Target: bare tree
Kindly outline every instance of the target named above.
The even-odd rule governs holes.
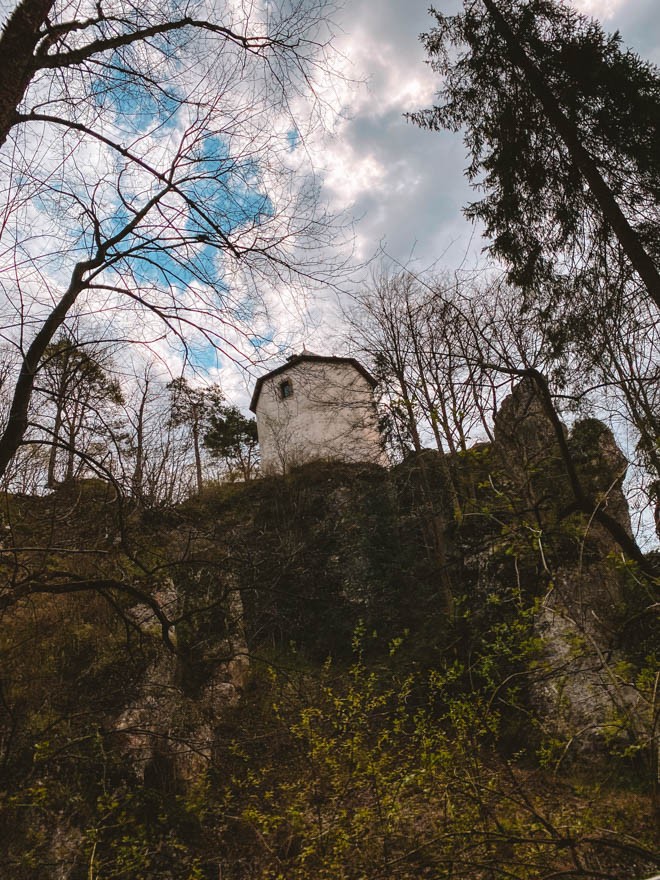
[[[174,427],[184,427],[188,433],[193,450],[197,492],[201,491],[203,484],[202,452],[204,436],[210,430],[214,413],[217,413],[224,402],[224,395],[217,384],[204,387],[192,387],[183,375],[169,384],[171,422]]]
[[[573,342],[571,353],[574,360],[579,366],[579,378],[574,383],[579,392],[588,393],[590,383],[601,387],[602,408],[636,435],[637,451],[654,480],[660,479],[660,407],[659,362],[660,330],[655,309],[641,296],[628,290],[618,290],[619,307],[615,309],[602,307],[594,312],[589,333],[582,334]]]
[[[657,446],[658,426],[656,322],[649,306],[598,315],[589,338],[581,335],[570,344],[556,345],[556,330],[539,311],[527,307],[517,290],[496,281],[480,286],[456,279],[424,277],[400,270],[381,273],[370,290],[358,297],[353,319],[354,341],[381,379],[381,400],[401,452],[409,448],[419,452],[424,444],[435,446],[442,454],[440,464],[453,499],[455,516],[462,517],[461,490],[457,483],[457,455],[480,439],[494,440],[492,425],[503,399],[521,377],[530,377],[539,384],[545,408],[559,432],[560,418],[574,419],[577,414],[600,416],[619,435],[653,501],[657,496]],[[564,465],[579,510],[600,517],[597,500],[588,497],[574,477],[576,472],[567,447],[563,449]],[[612,525],[612,535],[640,565],[643,556],[636,543]]]
[[[423,277],[408,271],[383,269],[374,279],[370,288],[356,297],[355,306],[349,317],[353,332],[352,341],[380,380],[381,400],[399,456],[409,448],[417,452],[430,443],[441,452],[455,453],[466,450],[469,443],[488,435],[497,397],[479,366],[483,358],[483,340],[480,332],[493,291],[449,277]]]
[[[158,322],[182,340],[196,334],[199,345],[224,347],[230,353],[242,338],[240,326],[253,312],[259,285],[323,274],[315,251],[296,247],[305,240],[323,244],[328,227],[315,208],[312,189],[299,185],[290,158],[290,132],[302,132],[310,116],[305,110],[294,119],[291,109],[299,98],[313,96],[316,77],[327,72],[328,33],[324,3],[239,4],[102,2],[98,3],[22,0],[6,23],[0,42],[0,185],[2,193],[0,276],[0,318],[3,335],[21,354],[7,426],[0,438],[0,474],[4,473],[26,434],[36,373],[46,351],[74,308],[82,319],[114,321],[118,336],[144,341],[155,337]]]
[[[134,501],[147,508],[170,505],[186,495],[189,489],[187,458],[190,446],[180,430],[172,424],[170,405],[170,393],[167,388],[167,378],[160,375],[154,362],[149,362],[134,376],[129,376],[124,412],[126,427],[124,442],[121,447],[121,480]]]
[[[57,473],[62,440],[67,448],[63,479],[70,482],[77,474],[76,450],[81,450],[89,454],[101,447],[100,457],[107,464],[112,455],[112,447],[117,438],[118,425],[113,425],[113,416],[123,400],[119,384],[109,371],[112,367],[108,352],[97,345],[85,347],[70,336],[62,335],[46,349],[35,388],[44,405],[38,415],[40,424],[51,437],[51,444],[46,485],[53,489],[59,481]],[[52,430],[45,422],[52,409]]]

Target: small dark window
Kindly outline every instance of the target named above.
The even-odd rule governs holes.
[[[293,396],[293,389],[292,384],[290,380],[285,380],[280,383],[280,394],[282,399],[286,399]]]

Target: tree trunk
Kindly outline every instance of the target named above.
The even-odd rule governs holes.
[[[0,147],[3,145],[15,121],[17,111],[36,69],[34,51],[43,36],[42,28],[47,23],[49,14],[54,4],[54,0],[22,0],[6,23],[0,38]]]
[[[549,121],[565,144],[573,161],[584,177],[605,218],[609,223],[632,266],[644,283],[649,294],[660,309],[660,274],[653,261],[644,248],[636,232],[630,225],[600,172],[596,163],[582,144],[578,130],[563,112],[556,98],[546,83],[541,72],[530,57],[493,0],[482,0],[492,19],[496,29],[508,46],[511,61],[521,70],[529,86],[540,102]]]
[[[65,477],[65,482],[69,483],[73,481],[74,477],[75,461],[75,456],[76,428],[74,423],[72,422],[69,428],[69,432],[67,456],[67,465]]]
[[[0,478],[4,475],[12,459],[21,445],[28,426],[28,412],[34,386],[35,376],[44,353],[65,319],[68,312],[86,285],[81,278],[87,270],[95,267],[100,263],[94,259],[90,261],[76,264],[69,287],[66,292],[45,321],[25,354],[16,384],[6,427],[0,438]]]
[[[196,470],[197,488],[200,493],[202,489],[202,466],[199,439],[199,425],[197,415],[196,413],[193,418],[192,429],[192,433]]]
[[[55,477],[58,448],[58,443],[62,426],[63,395],[60,392],[57,399],[56,406],[57,406],[54,423],[53,438],[49,458],[47,477],[47,487],[51,489],[55,488],[57,482]]]
[[[144,458],[144,415],[149,387],[149,380],[145,378],[145,385],[138,411],[136,430],[136,456],[135,465],[131,481],[132,494],[137,501],[142,502],[144,493],[143,484]]]

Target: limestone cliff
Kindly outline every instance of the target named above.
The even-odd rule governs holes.
[[[94,484],[40,498],[9,498],[6,517],[16,547],[31,548],[46,530],[50,544],[39,554],[14,552],[22,572],[35,579],[61,570],[64,545],[69,576],[101,585],[94,592],[30,596],[4,615],[0,755],[4,776],[0,847],[17,880],[140,877],[250,878],[366,876],[350,859],[358,832],[368,861],[395,879],[441,876],[439,865],[456,864],[456,876],[488,877],[501,866],[520,878],[641,876],[653,865],[644,837],[652,808],[658,690],[652,656],[658,642],[648,614],[652,584],[622,559],[621,548],[604,525],[576,508],[556,432],[531,384],[523,382],[502,406],[495,424],[494,441],[452,458],[427,451],[390,470],[375,465],[321,462],[253,483],[214,486],[174,510],[129,510]],[[606,427],[588,419],[561,435],[588,495],[631,534],[623,483],[626,463]],[[620,821],[593,799],[612,771],[631,781],[613,795],[644,833],[635,843],[597,831]],[[559,775],[569,767],[589,779],[584,801]],[[462,816],[486,835],[467,853]],[[163,614],[170,620],[169,647],[162,642]],[[132,591],[139,589],[152,604],[137,602]],[[572,828],[565,804],[581,821]]]
[[[621,549],[605,528],[593,519],[571,511],[571,491],[552,426],[532,383],[523,382],[503,404],[495,423],[495,440],[453,460],[428,451],[393,470],[335,463],[309,465],[284,478],[272,478],[224,493],[211,491],[179,510],[180,523],[172,550],[185,532],[189,563],[203,566],[193,578],[179,576],[179,601],[185,609],[179,660],[169,662],[170,691],[181,701],[187,685],[206,719],[174,740],[193,740],[199,753],[211,754],[213,715],[235,699],[243,687],[250,652],[291,644],[309,658],[342,657],[349,651],[353,631],[361,622],[387,640],[410,632],[410,651],[424,661],[443,654],[454,639],[473,654],[492,650],[502,678],[512,674],[524,685],[517,710],[534,711],[540,736],[549,736],[562,744],[561,760],[618,741],[624,746],[649,746],[653,710],[640,694],[627,663],[624,630],[631,611],[630,594],[635,578],[622,562]],[[624,492],[625,460],[606,426],[589,419],[564,432],[575,466],[590,495],[631,534],[630,519]],[[509,643],[520,637],[516,609],[531,609],[524,623],[529,646],[515,659],[515,645],[493,647],[484,633],[492,626],[509,627]],[[159,726],[163,712],[171,717],[169,703],[152,705],[140,691],[141,709],[125,708],[119,725],[141,718],[140,728]],[[177,744],[173,757],[177,777],[186,777],[186,749]],[[199,611],[200,592],[215,611]],[[163,667],[156,665],[146,677],[158,679]],[[505,705],[506,686],[498,695]]]

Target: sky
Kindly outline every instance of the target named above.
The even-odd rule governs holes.
[[[460,135],[422,131],[406,121],[404,113],[431,105],[439,82],[426,62],[419,35],[434,24],[427,8],[429,0],[345,0],[334,16],[336,34],[334,63],[343,77],[333,81],[323,113],[325,128],[302,140],[285,127],[272,135],[290,146],[291,168],[298,168],[302,179],[313,173],[321,205],[353,228],[353,235],[335,234],[337,256],[356,266],[353,274],[341,278],[341,288],[358,287],[368,279],[369,267],[378,265],[379,255],[419,271],[432,266],[439,270],[475,269],[485,265],[481,232],[465,220],[461,208],[473,197],[463,174],[467,159]],[[259,352],[272,358],[237,357],[228,345],[218,358],[202,344],[197,362],[199,381],[220,381],[230,399],[245,408],[257,375],[281,362],[283,355],[305,347],[326,354],[343,353],[346,339],[341,316],[342,299],[331,286],[310,288],[307,298],[274,283],[265,293],[271,314],[254,321],[253,334],[266,342]],[[619,29],[626,44],[660,64],[660,14],[656,0],[573,0],[584,11],[602,18],[607,30]],[[63,237],[62,217],[69,217],[70,239],[75,242],[78,212],[65,205],[52,229],[42,228],[49,215],[42,200],[33,199],[31,222],[39,227],[30,240],[37,253],[29,258],[45,262],[56,293],[66,281],[67,265],[59,266],[50,255],[49,236]],[[93,181],[108,160],[96,142],[76,149],[76,165],[84,185],[91,167]],[[46,176],[57,172],[62,153],[32,127],[29,132],[38,145]],[[154,137],[142,139],[140,149],[151,158],[153,149],[166,151],[177,130],[156,129]],[[43,275],[35,271],[33,279],[20,279],[39,307],[48,308],[50,299],[43,303]],[[153,343],[175,376],[184,361],[172,349]],[[114,303],[103,309],[94,301],[89,308],[90,317],[109,315]],[[437,0],[440,10],[451,13],[460,6],[459,0]],[[15,5],[15,0],[0,0],[0,22]],[[222,7],[241,6],[244,0],[224,0]],[[253,9],[267,9],[268,0],[255,0]],[[155,341],[162,332],[160,325],[148,330]],[[70,246],[59,251],[73,259]],[[144,182],[135,175],[136,191]],[[104,183],[112,191],[111,174]],[[293,108],[305,117],[305,107]],[[118,114],[117,125],[127,114]],[[261,155],[268,155],[268,142]]]
[[[340,20],[344,33],[337,42],[346,59],[345,72],[362,83],[346,91],[343,113],[332,136],[325,139],[318,163],[324,183],[320,194],[332,207],[355,217],[356,257],[366,261],[382,252],[395,261],[419,271],[431,267],[451,270],[476,269],[486,264],[480,231],[465,219],[461,208],[474,197],[462,173],[468,161],[460,135],[422,131],[404,120],[405,112],[432,105],[439,81],[426,63],[419,35],[432,26],[427,0],[347,0]],[[660,66],[660,3],[656,0],[573,0],[580,10],[601,20],[607,32],[620,31],[623,43]],[[343,354],[343,322],[336,299],[317,295],[309,307],[309,322],[288,328],[289,340],[324,354]],[[251,380],[251,373],[225,372],[224,382],[241,400]],[[460,6],[458,0],[437,0],[436,8],[449,14]]]
[[[439,259],[451,267],[461,265],[472,250],[479,250],[480,242],[474,240],[474,229],[462,218],[461,207],[471,195],[464,178],[465,152],[459,135],[422,131],[404,120],[404,112],[431,105],[439,81],[426,63],[419,35],[433,25],[426,0],[348,0],[342,18],[345,34],[338,44],[364,84],[351,95],[347,121],[338,128],[336,140],[330,147],[328,170],[324,190],[338,204],[351,202],[356,224],[360,256],[367,257],[382,243],[390,255],[401,261],[415,260],[421,266]],[[660,4],[655,0],[576,0],[575,6],[602,19],[608,31],[620,30],[624,40],[643,56],[660,64]],[[459,4],[454,0],[436,3],[440,11],[453,11]]]
[[[486,268],[480,231],[465,220],[461,208],[474,197],[463,175],[467,160],[460,134],[425,132],[408,123],[405,113],[432,105],[439,82],[426,62],[419,35],[434,25],[425,0],[345,0],[334,16],[337,79],[318,83],[324,127],[300,137],[288,117],[273,119],[273,126],[252,127],[250,81],[234,75],[245,67],[227,64],[227,83],[213,53],[199,53],[199,65],[184,66],[181,82],[208,82],[209,121],[218,123],[223,136],[207,139],[204,120],[185,116],[161,119],[152,107],[118,105],[113,90],[95,92],[105,134],[154,163],[189,154],[178,147],[196,136],[196,150],[211,148],[219,163],[237,147],[247,159],[239,169],[239,186],[232,180],[214,202],[212,190],[199,191],[203,203],[225,213],[231,201],[230,220],[254,207],[256,192],[264,222],[246,225],[249,242],[270,228],[270,197],[276,205],[276,173],[269,174],[269,156],[276,170],[282,157],[302,182],[313,176],[321,206],[338,216],[335,257],[355,269],[325,286],[310,287],[307,297],[268,274],[273,264],[266,266],[263,295],[271,311],[250,307],[249,296],[201,247],[188,249],[209,276],[217,268],[221,286],[197,276],[196,286],[183,277],[180,285],[161,283],[161,264],[154,280],[127,274],[127,278],[153,287],[195,317],[196,305],[215,326],[188,342],[197,382],[219,381],[229,401],[247,409],[256,378],[304,347],[323,354],[347,353],[342,310],[350,290],[368,282],[369,271],[383,258],[420,272],[431,267],[441,272]],[[91,227],[79,205],[89,205],[109,223],[125,223],[125,205],[144,200],[154,179],[135,164],[117,174],[124,155],[83,137],[72,150],[60,130],[30,126],[16,150],[31,174],[14,173],[14,154],[5,149],[7,168],[7,215],[11,223],[0,217],[0,232],[20,245],[0,250],[0,282],[4,265],[8,293],[0,304],[0,333],[17,345],[28,338],[66,286],[73,262],[90,247],[80,224]],[[136,367],[132,357],[156,358],[170,378],[179,374],[186,362],[182,345],[168,337],[155,313],[142,310],[137,330],[131,299],[111,285],[77,302],[81,319],[105,340],[140,339],[150,344],[117,351],[117,362],[129,380]],[[608,31],[620,30],[624,43],[660,66],[660,12],[658,0],[572,0],[583,12],[599,17]],[[208,340],[224,333],[226,317],[214,297],[220,286],[239,314],[245,313],[258,349],[250,351],[245,339],[231,327],[218,353]],[[195,231],[179,220],[186,212],[176,200],[157,213],[146,239],[169,240],[170,226]],[[271,0],[201,0],[223,15],[234,6],[266,17]],[[46,75],[31,85],[30,106],[51,106],[60,94]],[[238,112],[232,143],[222,127],[223,117]],[[438,9],[449,14],[460,7],[460,0],[437,0]],[[0,0],[0,24],[14,7],[17,0]],[[303,120],[307,111],[302,98],[292,98],[292,110]],[[96,119],[97,103],[82,101],[82,111]],[[91,4],[94,0],[62,0],[65,7]],[[278,226],[281,240],[288,242],[288,227]],[[68,84],[64,96],[78,106]],[[159,0],[141,0],[143,9]],[[234,105],[226,95],[235,87]],[[156,52],[143,56],[153,63]],[[176,68],[176,54],[167,56]]]
[[[347,0],[335,18],[338,34],[335,44],[343,57],[341,67],[348,81],[340,90],[336,116],[328,120],[329,133],[308,145],[314,170],[322,183],[319,197],[332,209],[354,222],[355,262],[378,260],[380,254],[419,271],[432,266],[445,270],[474,269],[484,265],[481,232],[463,217],[462,208],[473,196],[464,176],[466,157],[460,134],[425,132],[406,121],[404,113],[430,105],[438,86],[437,77],[426,63],[419,35],[432,26],[428,0]],[[337,298],[331,293],[313,292],[305,312],[280,310],[273,338],[295,350],[304,346],[322,353],[341,353],[343,334]],[[574,0],[579,9],[600,19],[608,31],[620,30],[624,43],[660,65],[660,6],[656,0]],[[245,401],[256,370],[242,373],[227,363],[218,376],[240,402]],[[449,13],[458,7],[458,0],[437,1],[439,10]],[[354,283],[360,284],[366,273],[355,271]]]

